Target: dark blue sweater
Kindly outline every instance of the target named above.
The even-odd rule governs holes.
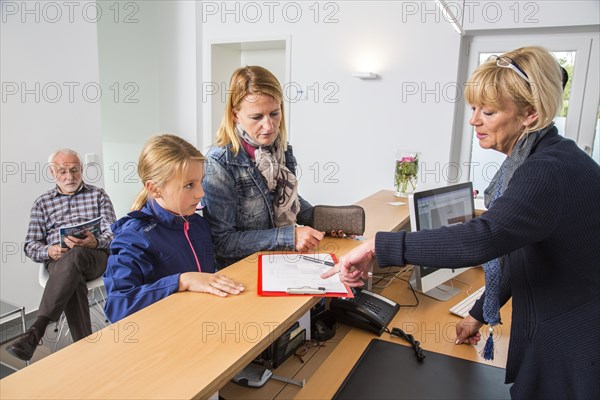
[[[434,230],[416,232],[378,233],[376,237],[377,262],[382,266],[411,264],[453,268],[480,264],[505,254],[501,299],[503,305],[512,295],[513,305],[511,333],[506,373],[506,383],[514,382],[511,392],[512,398],[600,398],[600,167],[573,142],[558,135],[555,129],[546,134],[523,165],[516,171],[507,189],[491,208],[480,217],[463,224]],[[472,316],[483,322],[482,298],[471,311]]]

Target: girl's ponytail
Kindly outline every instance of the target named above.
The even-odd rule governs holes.
[[[148,200],[148,193],[145,187],[139,192],[131,208],[131,211],[134,211],[141,210],[144,206]]]

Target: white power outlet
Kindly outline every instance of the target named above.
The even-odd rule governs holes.
[[[94,153],[86,153],[85,156],[85,164],[88,164],[97,163],[97,155]]]

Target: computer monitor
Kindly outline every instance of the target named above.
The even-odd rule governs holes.
[[[468,182],[417,192],[408,197],[411,227],[412,231],[431,229],[462,223],[475,218],[475,213],[472,182]],[[433,266],[415,266],[411,279],[411,283],[416,290],[440,301],[445,301],[460,293],[459,289],[443,284],[445,282],[468,269],[468,268],[453,269],[447,268],[437,268]]]

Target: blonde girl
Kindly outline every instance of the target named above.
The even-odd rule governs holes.
[[[245,290],[243,286],[221,274],[214,274],[214,255],[210,226],[196,211],[204,192],[202,186],[205,158],[196,148],[177,135],[164,134],[152,137],[144,146],[138,161],[138,171],[143,187],[132,207],[132,212],[112,225],[115,236],[110,248],[110,254],[104,280],[108,295],[105,310],[107,316],[113,323],[171,294],[180,291],[204,292],[224,297],[230,294],[236,295]]]

